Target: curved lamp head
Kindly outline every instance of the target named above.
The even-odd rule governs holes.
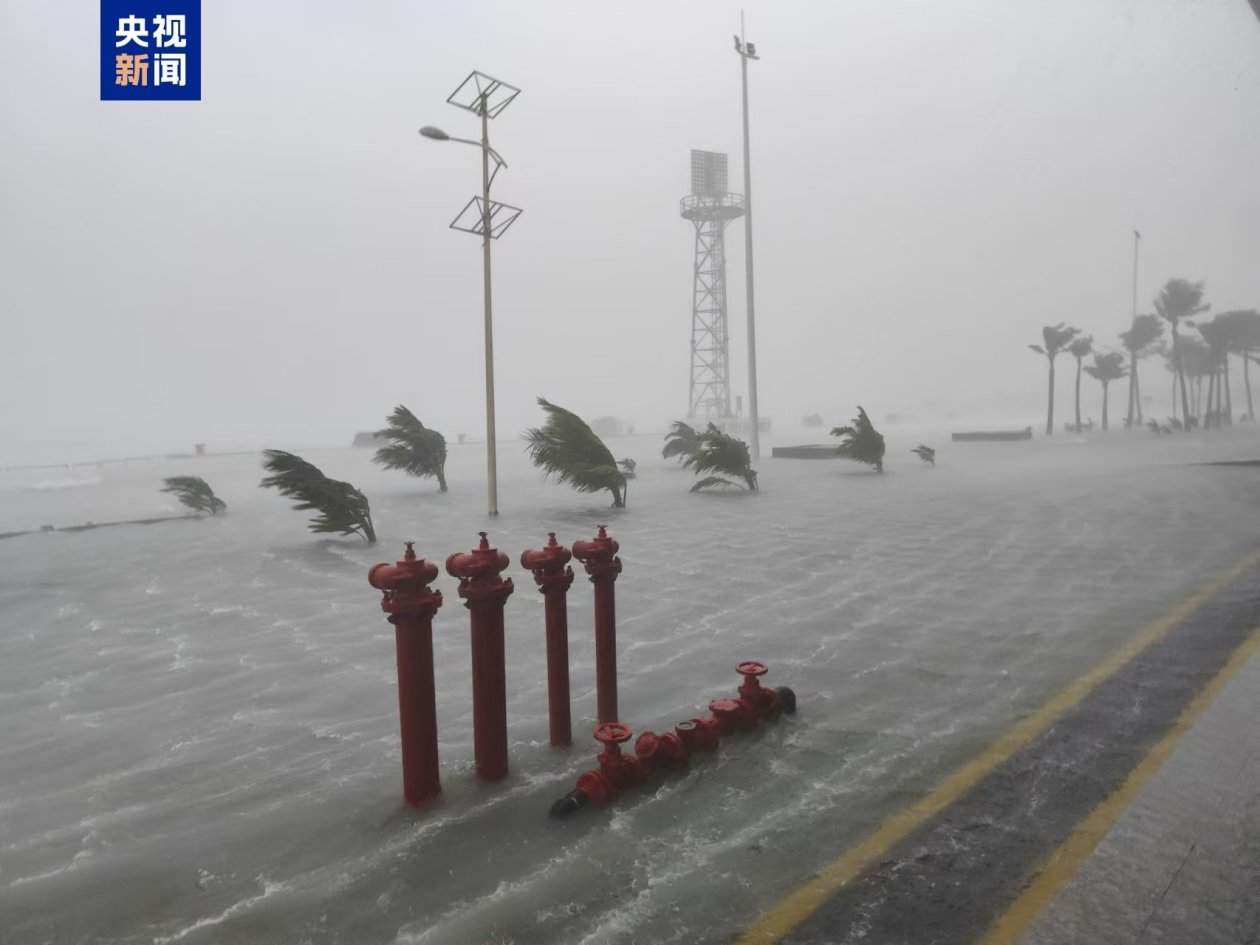
[[[424,126],[419,129],[419,134],[423,136],[434,140],[443,141],[449,140],[450,136],[442,130],[433,126]]]

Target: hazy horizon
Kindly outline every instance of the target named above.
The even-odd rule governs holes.
[[[0,465],[182,450],[343,445],[403,402],[450,438],[484,436],[479,243],[446,225],[481,182],[474,149],[419,138],[423,123],[471,137],[477,121],[443,100],[474,67],[524,89],[490,131],[508,164],[493,194],[526,212],[494,249],[498,426],[503,440],[538,422],[540,394],[588,417],[613,414],[645,430],[686,414],[693,230],[678,214],[692,147],[728,152],[732,190],[742,190],[737,6],[642,4],[631,14],[561,4],[381,5],[368,12],[317,5],[222,3],[204,7],[203,101],[196,103],[99,102],[96,3],[3,2],[3,18],[13,42],[3,64],[3,298],[6,342],[0,351]],[[1204,280],[1214,310],[1260,307],[1260,125],[1260,25],[1244,0],[921,4],[748,3],[747,30],[762,59],[750,65],[760,410],[782,428],[813,412],[840,423],[861,403],[878,419],[894,412],[915,423],[1034,421],[1044,413],[1045,363],[1026,350],[1044,324],[1067,321],[1110,346],[1129,320],[1133,229],[1142,231],[1139,312],[1170,276]],[[733,394],[745,395],[743,228],[728,230]],[[1150,361],[1143,389],[1163,416],[1168,373]],[[1057,415],[1067,416],[1072,385],[1060,381]],[[1086,415],[1099,416],[1097,386],[1089,383]]]

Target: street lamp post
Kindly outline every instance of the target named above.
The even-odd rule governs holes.
[[[488,121],[502,112],[519,94],[519,89],[474,70],[447,99],[448,103],[479,115],[481,122],[481,140],[453,137],[437,127],[425,126],[418,131],[422,136],[439,141],[455,141],[479,147],[482,153],[482,193],[469,201],[451,223],[451,228],[481,236],[483,247],[483,283],[488,515],[498,516],[497,464],[493,352],[491,260],[491,240],[500,237],[523,211],[519,208],[492,201],[490,197],[491,184],[500,169],[508,165],[489,143]],[[494,170],[489,169],[491,159],[495,162]]]
[[[753,205],[751,189],[747,64],[749,59],[758,59],[755,44],[743,40],[743,14],[741,10],[741,34],[735,37],[735,48],[741,59],[743,134],[743,154],[745,229],[745,252],[748,366],[748,387],[751,433],[751,452],[753,460],[759,460],[759,418],[757,389],[753,249]]]

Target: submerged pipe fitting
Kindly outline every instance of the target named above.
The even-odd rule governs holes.
[[[760,686],[759,677],[768,671],[764,663],[749,661],[738,664],[737,670],[743,678],[738,699],[720,698],[709,702],[710,716],[678,722],[673,732],[658,734],[649,730],[641,733],[635,741],[633,756],[623,753],[620,746],[633,736],[630,727],[620,722],[602,723],[596,726],[593,737],[604,747],[598,757],[599,767],[585,772],[578,778],[575,789],[554,802],[550,810],[551,816],[566,816],[593,802],[598,805],[608,804],[623,791],[644,782],[659,770],[677,770],[687,767],[692,754],[713,752],[723,736],[752,729],[762,722],[777,719],[782,713],[795,714],[796,694],[788,687],[769,689]]]

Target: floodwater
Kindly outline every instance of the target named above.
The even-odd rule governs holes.
[[[1144,433],[992,444],[952,444],[937,434],[938,467],[928,469],[907,451],[921,440],[893,429],[884,476],[841,461],[761,460],[761,494],[688,494],[691,475],[660,459],[657,436],[612,440],[614,453],[640,461],[625,511],[540,478],[513,443],[501,444],[501,517],[485,518],[481,448],[452,445],[447,496],[432,483],[373,468],[368,450],[298,450],[330,474],[357,483],[372,501],[380,544],[315,537],[281,497],[260,489],[256,454],[0,473],[0,531],[177,513],[161,477],[201,474],[230,505],[227,517],[0,540],[0,939],[7,943],[608,943],[720,942],[888,814],[910,800],[1187,591],[1256,546],[1260,468],[1189,466],[1202,458],[1260,456],[1255,429],[1159,439]],[[554,529],[563,543],[591,536],[600,522],[621,542],[624,571],[617,585],[621,715],[635,728],[670,726],[736,686],[735,662],[760,658],[772,667],[766,683],[796,688],[800,714],[753,734],[733,737],[687,772],[559,822],[546,810],[595,759],[591,587],[580,575],[569,596],[576,747],[565,752],[548,747],[541,597],[517,559]],[[432,560],[473,547],[482,528],[513,560],[506,618],[511,777],[488,786],[473,778],[467,615],[445,573],[437,581],[447,600],[434,623],[444,797],[420,812],[401,805],[393,635],[365,578],[371,563],[399,558],[405,538]]]

